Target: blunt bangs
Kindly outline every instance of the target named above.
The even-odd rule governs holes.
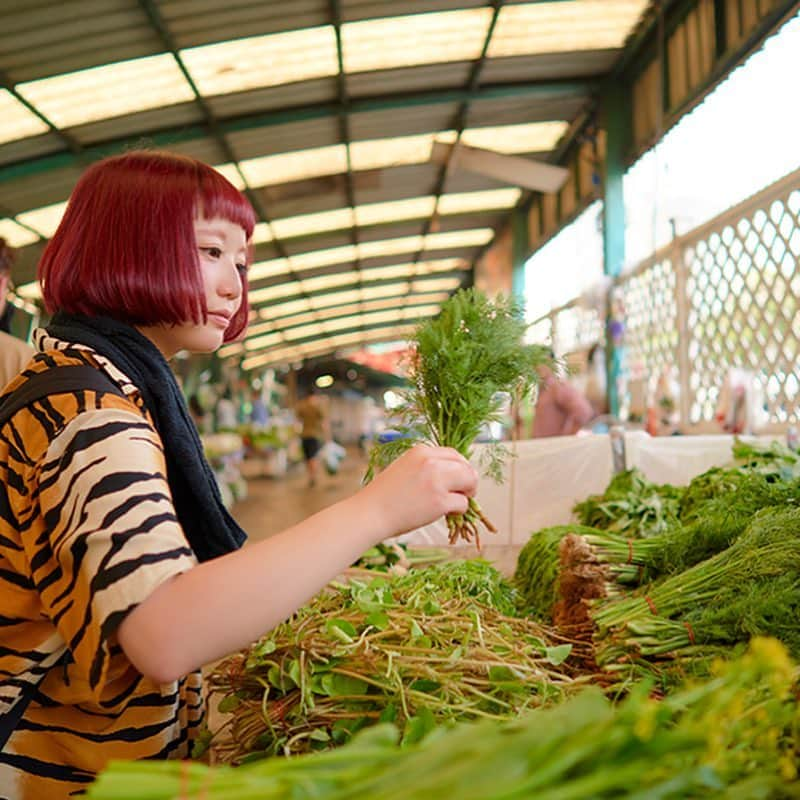
[[[201,209],[204,217],[218,216],[240,226],[250,239],[256,220],[250,204],[237,189],[211,167],[190,157],[161,151],[134,151],[100,161],[89,167],[75,186],[60,224],[41,257],[37,270],[45,304],[50,313],[60,310],[92,316],[105,316],[136,325],[199,323],[206,320],[205,298],[194,232],[194,219]],[[242,303],[226,333],[226,341],[238,337],[246,326],[248,312],[246,282],[244,275]]]

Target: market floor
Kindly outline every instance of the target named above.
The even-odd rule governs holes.
[[[232,515],[248,534],[250,543],[261,541],[297,523],[328,506],[353,494],[360,488],[367,464],[365,456],[356,448],[348,448],[347,454],[340,464],[339,472],[335,475],[329,475],[321,467],[316,486],[309,488],[304,464],[291,465],[286,474],[278,478],[254,477],[247,480],[248,495],[246,499],[234,505],[231,510]]]
[[[246,499],[234,505],[230,511],[248,535],[250,543],[258,542],[294,525],[326,507],[353,494],[359,489],[367,467],[367,459],[357,447],[350,447],[336,475],[329,475],[321,470],[316,487],[309,487],[303,463],[290,466],[286,475],[277,478],[255,477],[248,479],[248,495]],[[502,572],[510,576],[514,570],[520,546],[493,546],[490,540],[484,542],[483,551],[479,554],[474,547],[454,547],[453,556],[457,558],[472,558],[480,555],[490,561]]]

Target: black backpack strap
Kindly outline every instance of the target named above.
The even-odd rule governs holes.
[[[31,404],[50,395],[87,390],[110,393],[125,397],[124,392],[102,370],[86,364],[53,367],[33,375],[20,387],[8,395],[0,404],[0,427],[6,424],[17,412]],[[0,716],[0,752],[3,748],[24,714],[39,685],[26,682],[13,706],[5,713]],[[54,666],[65,662],[68,658],[68,650]]]
[[[87,364],[78,364],[53,367],[33,375],[20,387],[7,396],[0,404],[0,428],[7,423],[17,412],[33,403],[50,395],[86,390],[111,393],[124,397],[124,393],[116,383],[103,371]]]

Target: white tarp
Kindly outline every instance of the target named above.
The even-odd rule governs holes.
[[[522,545],[533,532],[547,526],[568,523],[572,518],[571,510],[576,502],[604,490],[612,477],[612,456],[608,434],[588,434],[519,441],[516,445],[517,458],[507,460],[503,484],[498,485],[488,478],[481,478],[477,498],[486,515],[498,529],[498,534],[480,533],[486,545]],[[721,466],[731,461],[734,436],[727,435],[652,437],[642,431],[625,433],[627,466],[640,468],[647,478],[657,483],[686,484],[695,476],[714,466]],[[422,546],[447,544],[447,528],[443,519],[400,537],[400,541]],[[481,446],[476,446],[475,462],[477,467]]]

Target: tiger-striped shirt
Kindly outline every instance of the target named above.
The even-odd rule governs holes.
[[[163,446],[137,388],[114,365],[90,349],[56,340],[39,330],[34,340],[40,352],[6,391],[21,386],[30,374],[55,366],[86,363],[106,372],[126,396],[89,391],[68,392],[42,399],[16,413],[0,432],[0,715],[13,706],[23,684],[39,684],[25,714],[0,755],[0,797],[9,800],[60,800],[84,789],[109,759],[185,757],[204,715],[204,702],[200,672],[162,687],[144,678],[130,663],[118,643],[115,632],[125,615],[166,581],[197,563],[178,523],[166,478]]]

